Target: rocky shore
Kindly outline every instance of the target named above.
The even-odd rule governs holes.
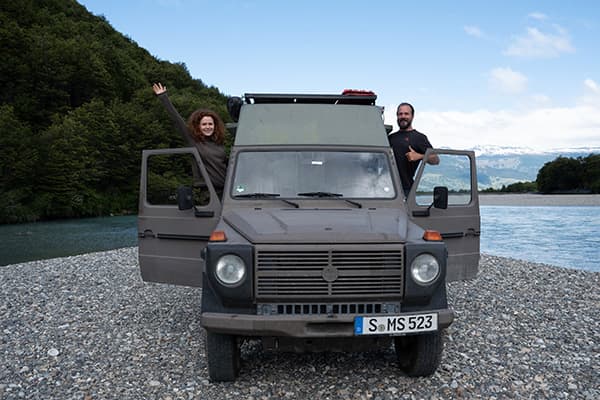
[[[396,367],[394,350],[364,353],[286,354],[266,353],[253,341],[242,346],[242,372],[235,383],[212,384],[208,380],[204,351],[204,333],[198,322],[201,290],[142,282],[139,275],[136,247],[0,267],[0,399],[9,399],[308,399],[596,399],[600,398],[600,274],[483,255],[478,279],[449,284],[450,301],[457,318],[447,332],[441,368],[431,377],[415,379],[404,376]]]

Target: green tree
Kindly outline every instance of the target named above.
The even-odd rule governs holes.
[[[0,192],[0,222],[14,222],[35,220],[38,216],[24,205],[35,195],[31,177],[36,169],[38,158],[38,154],[30,128],[15,117],[13,107],[8,105],[1,105],[0,110]]]
[[[593,193],[600,193],[600,154],[591,154],[583,159],[583,177],[582,177],[584,188],[588,189]]]
[[[582,160],[564,157],[560,156],[554,160],[545,164],[539,171],[536,180],[539,191],[543,193],[574,191],[583,188],[583,180],[582,182],[583,169]]]
[[[504,187],[503,185],[502,191],[508,192],[511,193],[521,193],[534,192],[537,190],[537,186],[536,182],[517,182]]]
[[[98,215],[102,210],[98,209],[98,196],[93,188],[105,171],[94,162],[97,157],[96,149],[91,146],[86,128],[76,116],[67,116],[62,121],[51,126],[43,136],[42,141],[47,144],[47,149],[44,173],[39,178],[40,197],[36,205],[45,217],[52,218]]]

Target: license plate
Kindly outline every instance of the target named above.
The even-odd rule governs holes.
[[[356,317],[354,323],[354,331],[355,335],[371,335],[394,334],[400,334],[420,332],[435,331],[438,329],[438,313],[421,314],[396,316],[382,316],[370,317],[364,316]]]

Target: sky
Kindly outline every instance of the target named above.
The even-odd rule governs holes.
[[[395,108],[401,102],[410,102],[415,108],[413,127],[427,135],[434,147],[469,149],[479,146],[502,146],[544,151],[566,148],[600,148],[600,1],[453,1],[257,0],[77,0],[93,14],[104,16],[113,27],[161,60],[184,63],[192,76],[228,95],[240,96],[246,93],[340,93],[345,89],[373,90],[378,96],[377,104],[385,107],[385,123],[396,125]]]

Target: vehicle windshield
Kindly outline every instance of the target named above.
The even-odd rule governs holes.
[[[266,193],[286,198],[333,198],[339,197],[348,198],[394,198],[396,194],[391,175],[388,158],[384,152],[317,151],[246,151],[238,154],[231,196],[252,197],[253,193]]]

